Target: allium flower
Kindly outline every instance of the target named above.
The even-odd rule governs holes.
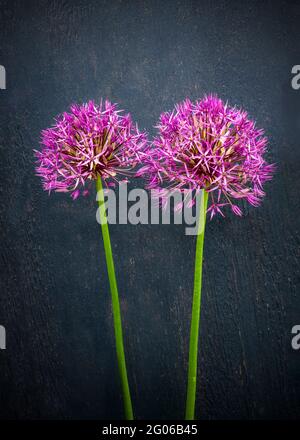
[[[103,183],[114,184],[113,180],[118,180],[118,175],[127,176],[139,160],[140,152],[146,143],[146,137],[144,133],[140,133],[137,128],[132,122],[130,115],[122,115],[115,105],[108,101],[102,102],[98,105],[92,101],[82,105],[72,105],[69,113],[66,112],[57,117],[54,127],[42,131],[42,151],[35,151],[38,164],[36,170],[37,174],[42,178],[44,189],[49,191],[70,192],[75,200],[82,191],[83,196],[87,193],[86,182],[93,182],[97,191],[97,199],[99,207],[99,216],[101,227],[111,294],[116,349],[122,390],[125,417],[130,421],[134,418],[127,372],[122,327],[120,304],[116,277],[105,204],[103,187]]]
[[[263,130],[257,129],[254,122],[248,119],[247,113],[234,107],[230,107],[215,96],[207,96],[194,104],[188,99],[175,107],[173,111],[162,114],[158,125],[159,133],[145,155],[146,165],[139,170],[138,175],[148,174],[150,178],[148,188],[153,189],[163,188],[164,181],[168,183],[168,188],[183,190],[187,188],[194,190],[206,189],[210,196],[210,207],[211,219],[217,212],[224,216],[222,208],[229,205],[235,214],[242,215],[240,208],[235,204],[234,199],[246,199],[252,206],[258,206],[264,194],[263,187],[264,182],[271,179],[275,166],[267,163],[263,156],[266,151],[267,139],[263,135]],[[163,189],[159,196],[163,198]]]
[[[69,113],[65,112],[57,118],[54,126],[42,132],[42,151],[34,151],[38,160],[37,174],[42,177],[44,190],[54,190],[60,192],[72,192],[72,196],[75,200],[80,194],[79,186],[82,186],[82,194],[86,195],[87,191],[85,187],[86,182],[95,180],[100,176],[105,183],[109,179],[117,180],[118,174],[127,176],[129,170],[134,167],[139,157],[139,152],[145,143],[145,135],[139,132],[137,127],[133,123],[129,114],[123,115],[117,109],[117,105],[106,101],[97,105],[92,101],[82,105],[72,105]]]

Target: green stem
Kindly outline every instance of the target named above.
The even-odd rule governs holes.
[[[133,413],[129,387],[127,373],[124,348],[123,340],[121,316],[120,307],[117,284],[115,272],[112,252],[109,231],[104,200],[104,196],[101,178],[99,175],[96,182],[97,194],[101,224],[106,260],[111,293],[114,325],[117,357],[120,376],[122,389],[125,416],[126,420],[133,420]]]
[[[203,250],[206,216],[208,197],[208,193],[204,190],[201,199],[201,205],[199,221],[198,232],[196,247],[194,282],[194,286],[191,323],[190,332],[189,357],[188,370],[188,377],[187,394],[185,420],[194,420],[196,391],[197,369],[198,348],[199,330],[200,319],[201,297],[202,275]]]

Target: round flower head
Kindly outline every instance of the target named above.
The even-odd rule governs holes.
[[[155,139],[145,155],[147,164],[139,170],[138,175],[149,174],[149,188],[158,190],[159,197],[164,198],[164,183],[168,182],[168,188],[176,189],[182,191],[188,189],[197,191],[204,189],[210,194],[210,206],[208,210],[211,214],[211,219],[217,212],[224,216],[222,210],[227,204],[236,215],[243,215],[240,209],[233,201],[237,199],[245,199],[254,206],[258,206],[264,194],[262,186],[264,182],[271,179],[275,166],[267,163],[263,157],[266,151],[267,139],[263,135],[263,130],[256,129],[255,122],[249,120],[246,112],[229,106],[214,96],[207,96],[194,104],[189,99],[176,106],[174,111],[161,114],[158,126],[159,134]]]
[[[49,191],[54,190],[60,192],[71,192],[74,199],[80,195],[80,186],[84,187],[87,181],[96,180],[99,175],[105,182],[109,179],[117,180],[119,174],[126,176],[131,168],[139,161],[139,152],[145,143],[145,134],[139,132],[137,127],[133,125],[130,115],[122,115],[120,110],[117,110],[117,106],[107,101],[98,105],[92,101],[82,105],[72,105],[69,113],[65,112],[57,117],[54,126],[42,132],[42,151],[35,151],[38,162],[36,170],[38,175],[42,178],[44,189]],[[81,193],[86,194],[88,190],[84,189]]]

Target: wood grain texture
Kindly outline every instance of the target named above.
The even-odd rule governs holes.
[[[151,131],[160,113],[186,97],[196,98],[213,91],[231,103],[246,108],[270,137],[270,159],[278,164],[277,176],[267,187],[267,196],[261,209],[247,209],[243,220],[232,216],[207,223],[199,363],[199,384],[196,411],[200,419],[291,419],[300,417],[300,353],[291,349],[291,327],[300,323],[299,275],[300,91],[291,90],[291,67],[299,62],[299,2],[178,1],[51,0],[32,1],[0,0],[0,62],[7,71],[7,90],[0,90],[1,213],[1,274],[0,323],[7,329],[7,350],[0,352],[0,417],[4,419],[82,419],[121,418],[122,408],[115,354],[109,290],[101,232],[95,220],[96,204],[94,195],[74,202],[66,195],[44,193],[34,171],[33,149],[38,147],[40,131],[51,124],[53,116],[66,109],[70,103],[105,97],[117,101],[132,114],[141,127]],[[182,418],[184,413],[195,238],[185,236],[183,225],[122,225],[110,227],[121,301],[128,368],[137,418]]]

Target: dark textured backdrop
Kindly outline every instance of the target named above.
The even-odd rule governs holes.
[[[299,24],[300,2],[253,1],[248,3],[239,1],[20,1],[0,1],[0,62],[7,70],[7,90],[0,90],[1,198],[1,274],[0,323],[7,328],[7,350],[0,351],[0,418],[118,418],[123,415],[116,365],[109,290],[99,225],[95,221],[96,206],[94,196],[73,202],[68,195],[48,194],[42,191],[39,179],[35,177],[32,149],[38,147],[40,131],[51,124],[53,116],[67,108],[70,103],[108,97],[130,111],[141,127],[151,131],[160,113],[186,97],[196,98],[213,91],[232,104],[245,107],[270,137],[270,159],[278,164],[277,176],[267,187],[267,197],[260,209],[247,209],[243,219],[231,216],[209,222],[206,236],[197,415],[202,419],[221,419],[300,418],[300,353],[291,349],[291,327],[300,323],[299,272],[299,158],[299,108],[300,92],[291,88],[291,67],[300,63]],[[111,234],[121,298],[129,374],[136,417],[141,418],[181,418],[184,412],[195,237],[185,237],[183,226],[111,226]]]

